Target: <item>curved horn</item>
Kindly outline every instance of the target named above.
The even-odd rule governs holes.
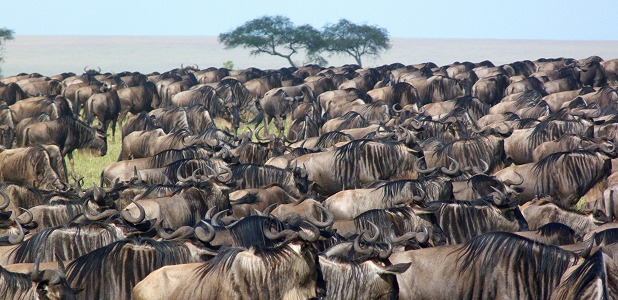
[[[411,127],[418,131],[419,130],[423,129],[423,125],[422,124],[419,120],[413,119],[410,122]]]
[[[87,71],[88,66],[85,66],[83,70],[84,70],[85,74]]]
[[[216,175],[216,179],[221,182],[223,183],[227,183],[231,181],[233,178],[233,174],[232,169],[226,166],[222,166],[218,168],[221,170],[223,170]],[[222,176],[225,174],[227,174],[227,176]]]
[[[407,241],[413,238],[415,238],[416,234],[415,232],[408,232],[401,236],[397,237],[397,236],[392,224],[391,225],[390,235],[391,243],[396,244],[402,243]]]
[[[405,109],[399,104],[401,103],[396,103],[392,105],[391,109],[396,113],[400,113]],[[400,108],[401,109],[397,109],[396,106],[399,106]]]
[[[220,219],[221,215],[227,212],[229,210],[227,209],[220,211],[213,216],[211,220],[211,224],[213,224],[217,226],[222,226],[219,219]]]
[[[294,135],[293,136],[294,138],[292,139],[288,139],[285,134],[282,136],[284,141],[288,143],[288,144],[292,144],[297,142],[300,141],[300,136],[301,136],[296,130],[292,129],[290,129],[290,133],[291,131]]]
[[[368,221],[369,225],[374,229],[374,236],[366,238],[365,241],[368,242],[372,243],[376,241],[377,241],[378,237],[379,237],[380,233],[379,227],[377,225],[370,221]]]
[[[420,191],[420,196],[412,196],[412,199],[414,203],[422,203],[423,201],[426,197],[426,193],[422,189],[418,189],[419,193]]]
[[[23,228],[18,220],[14,220],[18,228],[19,232],[18,234],[9,234],[7,239],[7,235],[0,236],[0,238],[3,238],[7,240],[11,245],[15,245],[21,243],[23,240],[25,236],[25,232],[24,232]]]
[[[87,205],[90,200],[91,199],[87,199],[82,205],[82,213],[87,220],[94,221],[98,221],[106,219],[118,213],[118,210],[114,209],[107,209],[101,213],[93,213],[90,209],[88,205]]]
[[[98,73],[102,72],[101,71],[101,68],[98,66],[97,65]]]
[[[274,208],[277,207],[278,203],[273,203],[264,209],[261,213],[261,214],[265,216],[269,216]]]
[[[34,282],[39,282],[41,278],[40,277],[40,257],[37,256],[35,259],[33,270],[30,276],[31,280]]]
[[[33,215],[31,211],[25,208],[19,207],[22,210],[26,213],[27,213],[28,217],[29,218],[22,222],[20,223],[24,224],[30,224],[33,220]],[[17,223],[17,220],[16,221]]]
[[[302,239],[310,243],[315,242],[319,239],[320,235],[320,231],[315,225],[310,223],[311,222],[306,222],[307,225],[312,233],[313,234],[309,235],[303,231],[302,230],[298,232],[298,236]]]
[[[492,189],[498,194],[499,198],[498,200],[494,195],[493,199],[495,204],[498,205],[502,204],[504,198],[505,200],[506,198],[506,194],[498,189],[492,186],[490,188]]]
[[[473,166],[472,168],[472,171],[476,174],[487,174],[489,171],[489,164],[485,161],[481,159],[480,160],[481,164],[485,166],[484,167],[481,171],[477,166]]]
[[[495,127],[495,131],[502,135],[507,135],[512,133],[512,129],[507,126],[507,125],[503,123],[505,126],[503,127],[499,125]]]
[[[609,154],[614,153],[615,149],[615,145],[613,143],[609,142],[604,142],[599,145],[599,149],[600,149],[604,152]]]
[[[2,190],[0,190],[0,194],[4,200],[2,204],[0,204],[0,210],[3,210],[7,208],[10,204],[10,198],[6,192]]]
[[[427,228],[424,224],[421,224],[422,230],[422,232],[419,232],[415,234],[415,239],[416,237],[417,242],[422,243],[427,243],[427,242],[429,239],[429,232]]]
[[[187,178],[186,178],[182,176],[180,171],[181,171],[180,165],[177,169],[176,173],[177,181],[184,182],[186,182],[190,180],[191,178],[191,176]]]
[[[334,222],[334,215],[332,212],[322,205],[317,205],[324,214],[326,216],[324,221],[319,221],[315,219],[312,215],[307,215],[306,220],[310,223],[318,227],[325,228],[331,226]]]
[[[515,182],[509,179],[508,179],[502,182],[505,182],[503,183],[509,186],[517,185],[521,185],[524,181],[524,177],[519,173],[515,171],[514,173],[518,176],[520,181],[519,182]]]
[[[365,249],[364,250],[360,244],[360,241],[363,236],[365,233],[365,231],[364,231],[356,237],[353,243],[353,247],[354,251],[361,254],[368,255],[372,253],[372,249],[369,248]]]
[[[132,199],[129,200],[137,207],[139,211],[139,215],[135,218],[132,217],[130,213],[126,209],[121,212],[121,214],[122,218],[129,222],[133,224],[137,224],[143,222],[146,216],[145,211],[145,209],[137,202]]]
[[[105,198],[105,191],[101,188],[96,185],[96,183],[92,183],[94,184],[93,191],[93,197],[95,201],[96,202],[100,202],[101,200]]]
[[[211,242],[214,238],[216,233],[215,229],[212,225],[207,222],[201,221],[202,224],[204,224],[205,228],[201,226],[197,226],[195,229],[195,236],[201,241],[205,243],[207,243]]]
[[[590,239],[590,241],[588,245],[586,247],[581,253],[581,256],[584,258],[588,258],[595,243],[597,233],[595,232]]]
[[[193,234],[195,232],[193,227],[189,226],[183,226],[175,230],[173,233],[169,234],[161,227],[163,220],[162,218],[155,226],[157,234],[162,238],[168,240],[172,240],[181,239]]]
[[[209,220],[212,218],[212,215],[215,210],[216,210],[216,206],[214,206],[210,208],[206,213],[204,217],[204,219]]]
[[[391,243],[387,243],[387,248],[383,250],[379,250],[379,252],[378,257],[383,260],[385,260],[389,258],[393,251],[393,248]]]
[[[443,167],[441,167],[441,171],[445,174],[450,175],[454,175],[458,172],[459,172],[460,167],[460,163],[451,157],[449,156],[446,157],[451,160],[453,162],[449,168]],[[451,169],[450,167],[453,165],[455,165],[455,167]]]
[[[415,162],[413,166],[414,171],[415,171],[420,174],[428,174],[434,172],[438,167],[429,168],[425,169],[421,169],[420,164],[420,162],[421,158],[418,158]]]
[[[290,229],[286,229],[277,233],[272,233],[267,225],[268,224],[264,224],[263,231],[264,236],[270,240],[276,240],[282,238],[290,239],[291,238],[298,235],[298,233]]]

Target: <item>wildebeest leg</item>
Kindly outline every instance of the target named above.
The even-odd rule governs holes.
[[[275,124],[279,133],[279,138],[283,137],[285,128],[285,117],[283,118],[280,117],[282,116],[275,116]]]
[[[74,161],[73,157],[72,152],[68,152],[70,153],[67,153],[67,157],[68,156],[71,169],[71,176],[76,176],[76,175],[74,167]]]
[[[266,114],[264,114],[264,124],[265,136],[268,136],[269,134],[269,130],[270,116],[269,116]]]

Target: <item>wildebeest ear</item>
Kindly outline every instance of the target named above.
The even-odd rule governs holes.
[[[386,267],[382,270],[378,272],[381,275],[388,275],[386,274],[395,275],[400,274],[404,272],[410,267],[411,263],[412,262],[408,263],[403,263],[391,265]]]

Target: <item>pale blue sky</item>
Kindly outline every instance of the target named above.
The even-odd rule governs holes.
[[[457,38],[512,39],[585,40],[618,40],[617,20],[618,12],[618,1],[612,0],[593,1],[552,0],[490,1],[408,1],[372,0],[340,1],[336,0],[286,1],[261,0],[257,1],[240,1],[234,0],[204,1],[194,0],[180,1],[128,0],[82,1],[66,0],[23,0],[19,1],[3,1],[0,26],[14,29],[17,35],[194,35],[215,36],[242,24],[246,21],[265,15],[285,15],[298,25],[307,23],[317,28],[344,18],[356,23],[378,25],[387,29],[393,38]]]

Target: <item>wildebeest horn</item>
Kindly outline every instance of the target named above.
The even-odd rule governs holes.
[[[214,239],[216,232],[213,226],[207,222],[203,221],[200,222],[207,228],[205,230],[204,227],[198,225],[195,229],[195,236],[201,241],[205,243],[209,243],[210,242]]]
[[[387,248],[383,250],[379,250],[379,252],[378,257],[383,260],[385,260],[389,258],[393,251],[393,248],[391,243],[387,243]]]
[[[413,194],[412,198],[413,202],[418,203],[422,202],[425,199],[426,195],[425,191],[421,190],[423,189],[419,189],[417,190],[421,193],[420,194],[419,196],[414,196]]]
[[[519,182],[515,182],[509,179],[508,179],[504,181],[503,180],[504,184],[505,184],[509,186],[517,185],[521,185],[524,181],[524,177],[519,173],[518,172],[514,172],[519,178],[520,181]]]
[[[476,174],[487,174],[489,170],[489,164],[485,161],[481,159],[480,160],[481,164],[485,166],[484,167],[483,170],[480,170],[477,166],[473,166],[472,169],[472,171]]]
[[[83,72],[87,72],[87,70],[88,66],[85,66],[83,70],[85,71]]]
[[[392,110],[396,113],[401,113],[403,111],[403,107],[401,107],[400,103],[396,103],[394,104],[393,104],[391,108],[392,108]],[[398,106],[402,108],[398,109],[395,107]]]
[[[435,167],[426,169],[421,169],[420,164],[420,162],[421,158],[418,158],[415,162],[413,166],[413,168],[417,173],[422,174],[426,174],[434,172],[439,167]]]
[[[379,237],[380,233],[379,227],[377,225],[370,221],[368,221],[369,225],[374,229],[374,236],[366,238],[365,241],[373,243],[373,242],[377,241],[378,237]]]
[[[9,234],[0,236],[0,240],[8,241],[11,245],[15,245],[21,243],[23,240],[25,236],[25,232],[24,232],[23,228],[18,220],[14,220],[18,228],[19,232],[18,234]]]
[[[107,209],[101,213],[95,214],[97,213],[92,213],[87,203],[91,200],[87,199],[82,205],[82,213],[87,220],[93,221],[97,221],[101,220],[106,219],[114,215],[119,212],[115,209]]]
[[[595,232],[594,232],[591,238],[589,243],[586,247],[581,253],[581,255],[583,258],[587,258],[589,257],[593,246],[594,246],[596,238],[597,233]]]
[[[190,235],[194,234],[194,228],[190,226],[183,226],[175,230],[173,233],[169,234],[163,229],[161,225],[164,220],[162,218],[155,226],[157,234],[162,238],[168,240],[182,239]]]
[[[223,183],[227,183],[231,181],[233,177],[233,173],[231,169],[229,167],[225,166],[221,166],[219,169],[223,171],[217,173],[216,178],[217,180]],[[227,174],[227,176],[222,176],[225,174]]]
[[[284,135],[282,136],[284,141],[288,143],[288,144],[292,144],[297,142],[300,140],[300,136],[301,136],[296,130],[292,129],[290,129],[290,132],[292,132],[294,137],[293,139],[289,139]]]
[[[204,217],[204,219],[209,220],[212,218],[212,213],[213,215],[214,210],[216,210],[216,206],[214,206],[210,208],[206,213]]]
[[[376,136],[379,138],[386,138],[390,136],[392,136],[392,132],[389,132],[387,128],[383,125],[380,125],[376,131]]]
[[[415,236],[417,242],[422,243],[426,243],[429,239],[429,232],[427,228],[424,224],[421,224],[422,230],[422,232],[417,232]]]
[[[608,154],[614,153],[615,149],[615,145],[613,143],[609,142],[604,142],[599,145],[599,149],[600,149],[604,152]]]
[[[446,157],[452,161],[452,165],[448,167],[450,168],[442,167],[441,166],[441,171],[445,174],[449,175],[453,175],[459,172],[460,167],[460,163],[451,157],[449,156]],[[455,167],[451,169],[450,167],[452,166],[453,165],[455,165]]]
[[[492,186],[490,188],[492,189],[498,194],[499,198],[496,198],[494,195],[493,199],[495,204],[498,205],[502,204],[502,201],[506,198],[506,194],[498,189]]]
[[[265,216],[269,216],[274,208],[277,207],[278,203],[273,203],[264,209],[261,213]]]
[[[353,243],[353,248],[355,252],[362,254],[368,255],[372,253],[372,249],[369,248],[365,249],[364,250],[360,244],[360,241],[363,236],[365,233],[365,231],[364,231],[358,235],[355,239]]]
[[[137,202],[132,199],[129,200],[137,207],[139,211],[139,215],[135,218],[131,216],[131,215],[126,209],[121,212],[121,214],[122,218],[129,222],[133,224],[137,224],[143,222],[146,216],[145,211],[145,209]]]
[[[318,208],[323,212],[325,216],[325,220],[324,221],[320,221],[316,220],[313,216],[309,215],[306,218],[308,222],[318,227],[325,228],[333,224],[334,220],[334,214],[327,209],[327,208],[322,205],[317,205]]]
[[[309,235],[303,231],[302,232],[302,228],[298,233],[298,236],[302,239],[310,243],[315,242],[319,239],[320,235],[320,230],[313,224],[309,222],[305,222],[306,224],[309,228],[312,233],[313,234]]]
[[[4,200],[3,199],[3,203],[0,206],[0,210],[3,210],[7,208],[10,204],[10,198],[6,192],[2,190],[0,190],[0,194]]]
[[[19,207],[22,210],[28,215],[28,219],[27,219],[19,223],[26,224],[30,224],[33,220],[33,215],[31,211],[25,208]],[[17,219],[16,222],[18,222]]]
[[[298,233],[293,230],[289,229],[286,229],[282,231],[276,233],[272,233],[270,230],[269,225],[268,227],[265,223],[266,226],[263,227],[263,232],[264,236],[270,240],[278,240],[276,239],[284,238],[289,239],[298,235]]]
[[[222,226],[219,219],[220,219],[221,215],[227,212],[229,210],[227,209],[220,211],[213,216],[211,220],[211,224],[217,225],[218,226]]]
[[[35,260],[32,273],[31,273],[30,277],[33,282],[39,282],[40,278],[40,257],[36,256]]]
[[[95,201],[96,202],[100,202],[105,196],[105,191],[101,188],[96,185],[96,183],[93,183],[93,197]]]
[[[181,168],[179,167],[176,172],[177,181],[184,182],[186,182],[190,180],[191,178],[192,177],[186,178],[181,175]]]
[[[390,233],[391,243],[396,244],[408,241],[409,240],[412,238],[415,238],[416,234],[415,232],[409,232],[404,234],[404,235],[397,237],[394,229],[392,223],[391,225],[391,229]]]
[[[97,65],[98,73],[102,72],[101,71],[101,68],[98,66]]]
[[[413,119],[410,121],[410,125],[416,130],[420,130],[423,129],[422,123],[419,120]]]

